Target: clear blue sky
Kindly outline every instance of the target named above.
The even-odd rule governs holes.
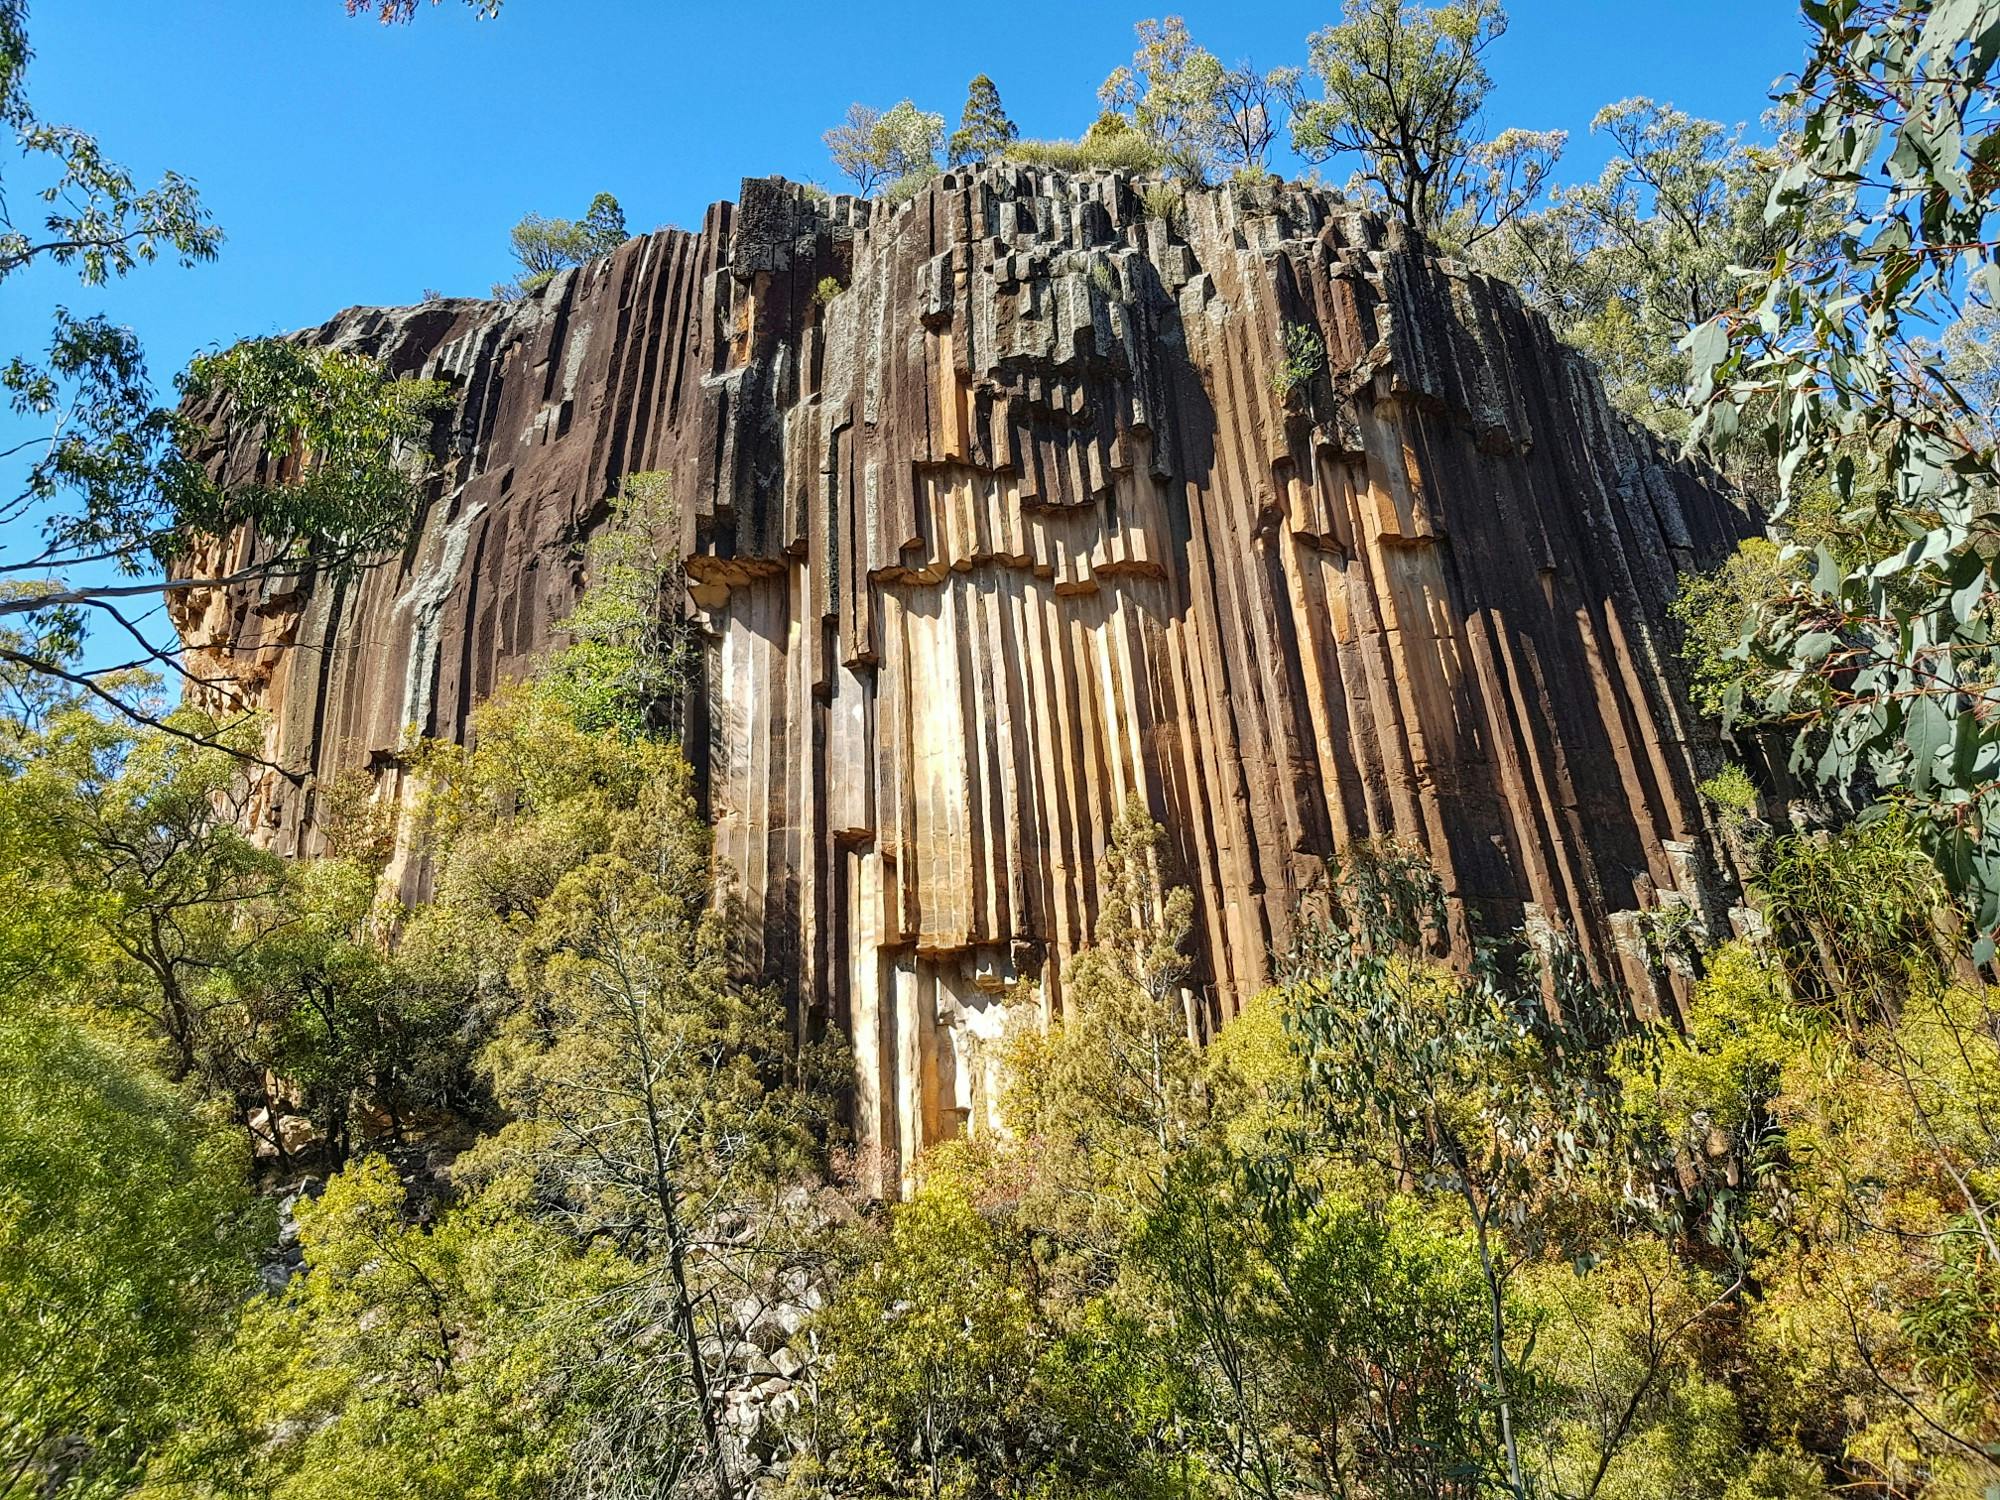
[[[740,177],[774,172],[832,182],[819,134],[856,98],[884,106],[906,95],[955,122],[969,76],[988,71],[1026,135],[1075,135],[1095,116],[1094,88],[1131,50],[1131,24],[1154,9],[1102,0],[981,0],[967,5],[878,0],[722,6],[662,0],[507,0],[500,19],[478,23],[461,0],[447,0],[404,29],[346,17],[340,0],[30,0],[30,97],[42,117],[94,131],[109,154],[149,178],[168,166],[194,177],[229,240],[213,266],[141,268],[125,286],[94,293],[56,275],[17,276],[0,295],[0,346],[39,344],[50,302],[109,313],[140,331],[162,383],[201,346],[317,323],[345,305],[410,303],[427,288],[476,295],[507,273],[506,230],[524,211],[577,215],[599,188],[618,194],[634,231],[669,222],[695,226],[708,201],[733,195]],[[1497,85],[1487,123],[1570,130],[1565,176],[1588,175],[1605,154],[1587,126],[1600,104],[1638,93],[1753,128],[1771,79],[1799,64],[1804,32],[1788,0],[1512,0],[1512,28],[1490,57]],[[1276,0],[1250,5],[1189,0],[1178,6],[1199,41],[1228,59],[1303,63],[1305,35],[1336,17],[1339,0]]]

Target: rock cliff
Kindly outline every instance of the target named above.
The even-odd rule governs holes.
[[[184,639],[270,713],[273,756],[309,774],[269,785],[262,830],[282,848],[310,846],[316,781],[364,766],[395,796],[406,728],[455,737],[484,693],[531,669],[582,586],[582,544],[627,473],[671,471],[708,667],[688,725],[748,966],[788,985],[800,1010],[843,1025],[856,1046],[858,1133],[891,1181],[921,1146],[982,1121],[1004,1007],[1021,980],[1059,1007],[1061,966],[1093,929],[1097,866],[1116,811],[1135,792],[1162,823],[1199,910],[1198,1026],[1213,1029],[1264,983],[1332,855],[1351,840],[1396,833],[1427,848],[1464,913],[1569,926],[1599,968],[1657,1004],[1634,942],[1638,910],[1678,900],[1708,919],[1715,840],[1695,788],[1700,746],[1678,693],[1665,609],[1677,571],[1714,562],[1751,523],[1724,495],[1609,408],[1593,372],[1504,286],[1425,253],[1396,228],[1303,185],[1189,193],[1172,211],[1129,179],[1001,167],[949,173],[893,209],[760,178],[689,231],[643,236],[514,305],[461,301],[345,313],[306,338],[373,349],[399,371],[451,380],[460,399],[438,436],[441,476],[408,549],[349,585],[190,595],[178,608]],[[1315,334],[1322,367],[1281,395],[1288,344],[1309,356]]]

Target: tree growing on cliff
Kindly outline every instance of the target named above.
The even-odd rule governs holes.
[[[1296,88],[1298,69],[1286,68],[1263,73],[1247,62],[1226,68],[1214,54],[1195,43],[1181,16],[1139,22],[1136,28],[1139,44],[1129,65],[1116,69],[1098,90],[1105,109],[1123,118],[1160,152],[1175,171],[1195,183],[1203,183],[1220,166],[1261,173],[1278,133],[1277,110]]]
[[[1478,119],[1492,86],[1482,58],[1508,27],[1500,0],[1467,0],[1431,9],[1409,0],[1346,0],[1342,20],[1309,38],[1311,71],[1321,81],[1323,99],[1297,98],[1292,127],[1293,148],[1311,162],[1351,155],[1361,163],[1356,179],[1408,227],[1458,249],[1470,248],[1530,207],[1545,186],[1565,141],[1564,133],[1509,129],[1487,140],[1477,134]]]
[[[995,159],[1002,155],[1006,147],[1019,138],[1019,128],[1005,112],[997,87],[983,72],[970,82],[959,128],[951,134],[948,145],[948,161],[953,166]]]
[[[680,559],[679,520],[669,476],[659,471],[629,475],[610,504],[612,515],[592,536],[585,555],[586,589],[577,607],[560,625],[570,643],[553,655],[541,675],[542,689],[562,699],[581,728],[590,731],[614,728],[637,738],[664,724],[670,734],[679,735],[687,696],[700,675],[700,646],[684,609],[685,581]]]
[[[600,192],[594,197],[584,216],[576,220],[549,218],[529,212],[510,230],[510,249],[522,272],[512,281],[494,284],[493,295],[501,300],[514,301],[538,289],[559,273],[613,250],[628,237],[623,211],[615,196]]]
[[[859,103],[851,105],[843,122],[824,133],[823,139],[838,169],[856,183],[857,191],[864,197],[898,183],[914,183],[936,171],[938,155],[945,147],[945,128],[943,115],[922,111],[906,98],[884,113]]]
[[[825,131],[822,138],[837,169],[854,182],[858,193],[865,197],[871,195],[882,174],[875,147],[875,128],[881,117],[880,112],[869,106],[856,102],[850,105],[841,123]]]

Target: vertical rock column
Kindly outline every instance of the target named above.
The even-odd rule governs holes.
[[[583,545],[625,474],[668,469],[683,514],[690,598],[710,645],[691,736],[744,970],[785,984],[803,1024],[838,1023],[855,1042],[857,1138],[885,1186],[902,1182],[924,1146],[993,1120],[996,1057],[1010,1003],[1060,1010],[1064,965],[1091,937],[1107,834],[1127,796],[1140,797],[1169,831],[1172,873],[1196,893],[1200,1023],[1218,1027],[1263,984],[1342,847],[1388,835],[1418,843],[1443,873],[1463,922],[1567,927],[1604,974],[1658,1004],[1627,915],[1665,899],[1699,906],[1719,848],[1694,789],[1699,746],[1678,695],[1664,612],[1677,572],[1717,560],[1750,525],[1730,500],[1611,410],[1592,371],[1505,287],[1426,254],[1393,227],[1303,186],[1190,193],[1176,219],[1147,218],[1130,179],[995,167],[946,174],[895,210],[758,179],[694,233],[649,235],[515,303],[352,311],[304,338],[374,348],[398,369],[452,379],[462,399],[438,432],[442,477],[411,547],[350,586],[190,596],[179,617],[190,645],[272,712],[273,755],[305,772],[300,789],[274,783],[259,815],[274,844],[310,847],[316,782],[360,765],[393,795],[408,733],[461,736],[480,696],[532,667],[582,586]],[[1317,340],[1325,368],[1282,395],[1275,379],[1295,328]]]

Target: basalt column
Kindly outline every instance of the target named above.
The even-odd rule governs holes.
[[[1175,872],[1197,895],[1200,1021],[1216,1027],[1264,983],[1332,855],[1353,840],[1393,834],[1419,843],[1478,921],[1567,926],[1601,970],[1653,1001],[1631,940],[1638,911],[1666,900],[1706,910],[1713,834],[1696,793],[1697,731],[1677,698],[1665,610],[1678,572],[1716,561],[1751,524],[1724,495],[1611,410],[1592,371],[1505,287],[1434,256],[1329,193],[1298,187],[1189,193],[1173,217],[1147,216],[1133,181],[1002,168],[949,173],[896,209],[755,179],[696,232],[648,235],[510,305],[463,301],[347,313],[303,338],[371,348],[398,370],[452,380],[460,401],[436,434],[442,475],[407,551],[346,586],[191,594],[180,607],[185,639],[271,713],[272,757],[309,774],[269,784],[259,826],[281,848],[311,847],[316,783],[358,766],[397,796],[406,732],[459,737],[482,695],[531,669],[582,586],[583,544],[625,474],[670,470],[684,522],[690,600],[710,644],[689,750],[702,772],[742,962],[849,1032],[857,1052],[858,1136],[893,1183],[920,1148],[985,1119],[1003,1015],[1025,983],[1060,1008],[1062,966],[1093,931],[1098,863],[1119,807],[1136,794],[1168,829]],[[1280,395],[1288,341],[1324,351],[1321,369]]]

